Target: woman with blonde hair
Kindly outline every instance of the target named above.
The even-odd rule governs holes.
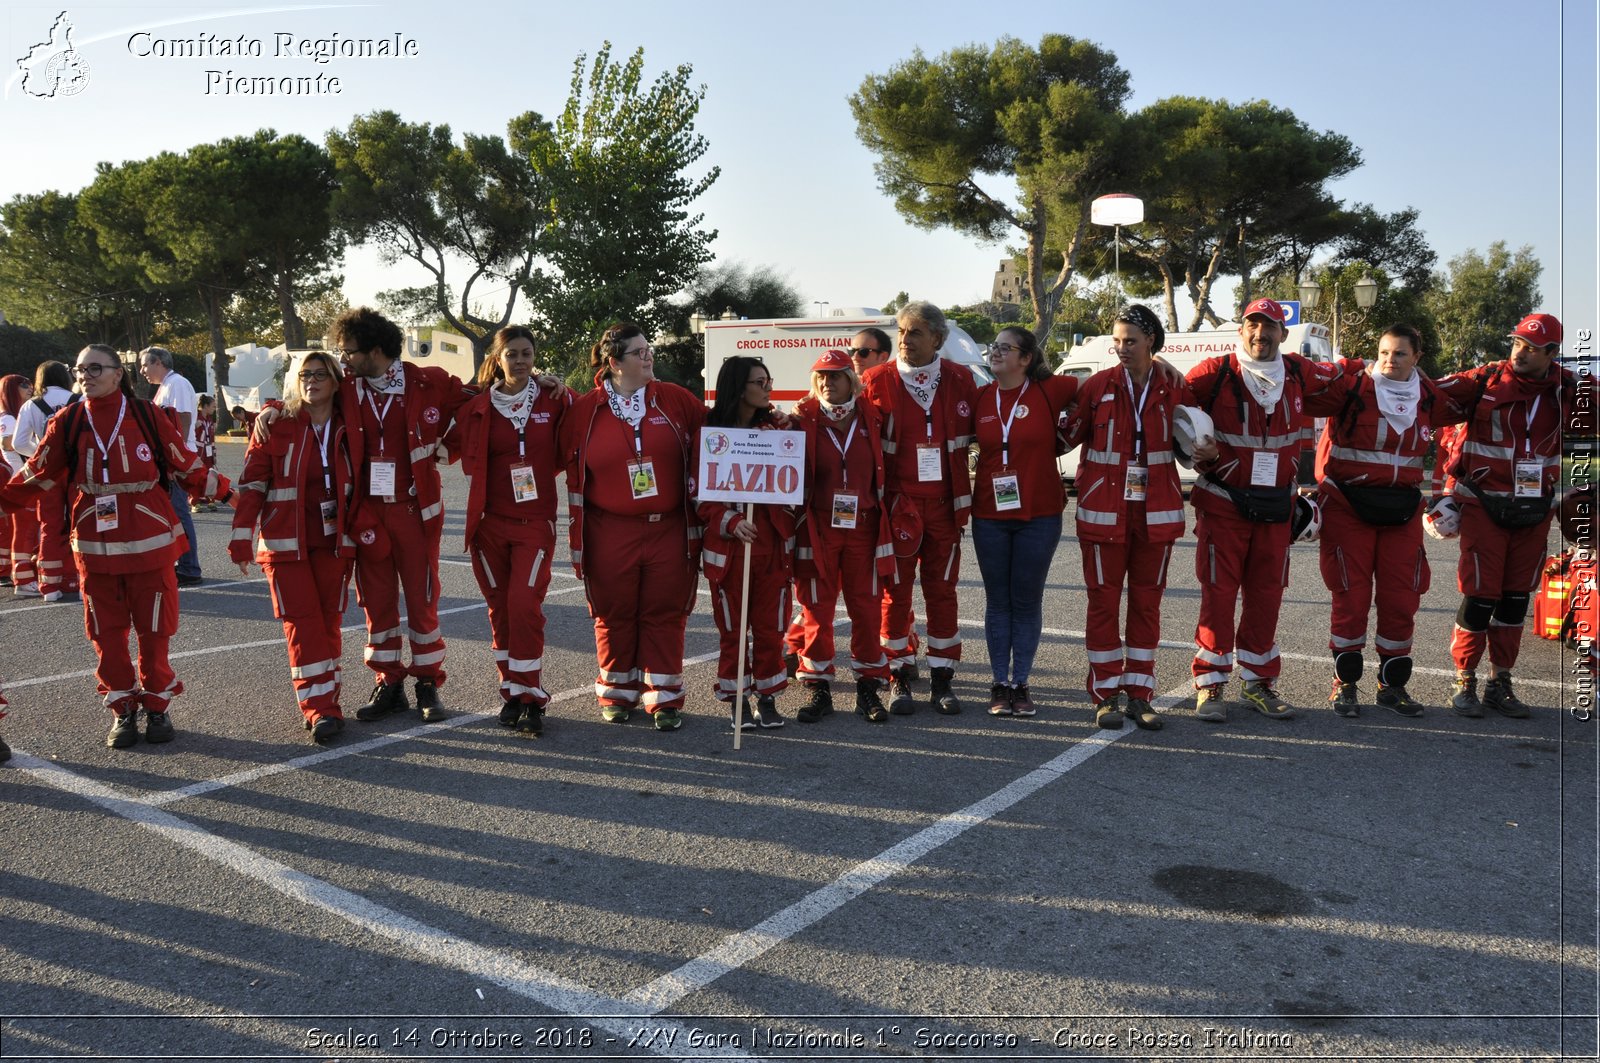
[[[565,388],[557,398],[541,391],[534,370],[537,336],[526,326],[507,326],[496,332],[476,380],[482,391],[461,408],[444,441],[452,461],[459,460],[470,481],[464,539],[478,584],[488,605],[493,651],[500,680],[500,723],[529,738],[541,734],[549,696],[542,687],[542,658],[545,642],[544,600],[550,583],[557,514],[556,476],[561,470],[556,441],[561,421],[574,400]]]
[[[343,375],[334,356],[319,351],[306,354],[289,382],[283,415],[272,422],[265,439],[252,438],[236,493],[230,558],[248,575],[258,523],[260,540],[253,557],[267,576],[275,614],[283,623],[292,679],[304,725],[315,743],[325,744],[342,731],[342,622],[355,552],[351,509],[355,480],[347,429],[336,400]],[[370,528],[374,543],[382,530]]]
[[[802,610],[803,640],[799,651],[797,675],[807,692],[807,701],[796,715],[800,722],[815,722],[833,711],[831,685],[835,672],[834,624],[838,599],[842,591],[851,626],[851,668],[856,678],[855,712],[873,723],[887,722],[889,714],[878,693],[890,680],[889,665],[878,634],[884,589],[896,574],[888,508],[884,501],[885,479],[880,420],[875,406],[858,400],[862,388],[845,351],[829,350],[812,365],[810,394],[797,405],[794,417],[807,436],[808,500],[798,523],[794,582]]]

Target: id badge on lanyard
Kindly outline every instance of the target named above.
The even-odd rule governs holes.
[[[653,466],[653,458],[637,457],[628,461],[628,473],[633,500],[639,500],[656,497],[659,493],[656,477]]]
[[[94,508],[97,532],[109,532],[117,529],[119,521],[118,496],[113,494],[94,496]]]
[[[1544,466],[1542,461],[1516,461],[1514,469],[1514,498],[1536,498],[1543,496],[1543,472]]]
[[[993,484],[996,511],[1016,511],[1022,508],[1020,494],[1019,479],[1017,474],[1002,474],[994,477]]]
[[[510,467],[510,478],[515,503],[531,502],[538,498],[537,487],[534,472],[529,464],[518,464]]]
[[[857,527],[859,507],[859,497],[853,492],[836,492],[833,496],[831,527],[838,529],[852,530]]]
[[[385,500],[392,500],[395,494],[397,467],[395,461],[373,459],[370,464],[369,492],[373,497]]]
[[[325,536],[334,537],[337,532],[337,501],[332,499],[325,499],[319,503],[322,531]]]
[[[919,482],[939,482],[942,478],[941,447],[936,444],[917,444],[917,466]]]
[[[1251,486],[1262,487],[1273,487],[1277,486],[1279,455],[1276,451],[1256,451],[1253,456],[1251,479]]]
[[[1126,473],[1124,501],[1143,503],[1146,499],[1148,484],[1148,468],[1140,465],[1128,465]]]

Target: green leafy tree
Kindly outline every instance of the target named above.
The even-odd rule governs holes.
[[[680,65],[646,85],[642,48],[621,64],[612,60],[608,41],[590,61],[581,53],[575,61],[567,105],[551,127],[537,127],[522,118],[512,123],[512,146],[549,178],[553,218],[545,255],[549,265],[535,270],[522,285],[545,331],[552,357],[578,367],[597,334],[616,319],[633,319],[652,334],[667,328],[675,315],[671,298],[696,279],[697,271],[713,257],[709,247],[717,232],[702,229],[703,215],[692,213],[696,202],[720,176],[719,167],[695,177],[691,171],[709,147],[694,126],[706,89],[691,85],[692,67]]]
[[[1334,263],[1364,262],[1381,269],[1400,286],[1419,297],[1432,288],[1437,257],[1418,225],[1419,211],[1410,207],[1391,214],[1380,214],[1369,204],[1360,204],[1349,214],[1349,227],[1334,243]]]
[[[673,300],[656,348],[657,376],[699,391],[703,389],[704,337],[693,335],[692,318],[697,313],[707,318],[719,318],[729,310],[742,319],[802,317],[808,306],[801,294],[773,266],[749,266],[736,261],[702,267],[688,287]],[[577,386],[590,387],[590,377],[585,360],[572,378]]]
[[[1470,249],[1450,261],[1425,300],[1435,319],[1443,346],[1440,366],[1447,371],[1454,371],[1509,357],[1510,348],[1509,331],[1540,302],[1539,279],[1543,268],[1527,245],[1511,253],[1502,240],[1491,244],[1486,255]]]
[[[978,45],[957,48],[931,61],[918,52],[883,75],[869,75],[850,100],[859,138],[877,157],[878,181],[903,216],[924,229],[947,227],[988,242],[1021,233],[1027,289],[1036,314],[1033,327],[1042,340],[1047,338],[1087,237],[1090,201],[1102,191],[1129,88],[1128,77],[1112,53],[1090,42],[1048,33],[1036,49],[1014,38],[1003,38],[991,48]],[[1054,249],[1062,260],[1052,276],[1046,276],[1045,258]]]
[[[429,320],[442,315],[452,330],[472,340],[478,362],[496,330],[511,322],[515,304],[542,250],[552,216],[548,181],[523,151],[513,152],[501,137],[468,134],[456,145],[449,126],[405,122],[394,111],[380,111],[354,119],[346,130],[329,132],[326,143],[338,179],[332,215],[354,243],[375,245],[386,262],[410,261],[432,276],[429,285],[385,292],[386,305],[405,319]],[[548,124],[531,112],[512,121],[513,139],[549,138]],[[451,281],[464,268],[464,280]]]
[[[1302,319],[1334,328],[1335,290],[1338,294],[1340,314],[1338,343],[1341,354],[1371,360],[1376,356],[1379,339],[1388,326],[1398,323],[1415,326],[1424,337],[1420,365],[1424,373],[1435,377],[1439,372],[1441,344],[1437,328],[1422,296],[1401,283],[1395,283],[1386,269],[1378,264],[1357,260],[1307,268],[1302,275],[1317,284],[1323,290],[1316,308],[1308,310],[1302,307]],[[1295,282],[1290,277],[1277,276],[1257,293],[1280,300],[1299,298]],[[1374,306],[1364,311],[1356,300],[1356,283],[1369,276],[1380,285]]]
[[[1123,229],[1123,269],[1134,274],[1129,286],[1136,291],[1159,288],[1169,328],[1179,329],[1175,294],[1182,289],[1195,309],[1184,330],[1198,329],[1203,321],[1219,326],[1223,320],[1211,303],[1218,277],[1238,275],[1241,297],[1249,298],[1257,272],[1274,273],[1283,258],[1307,260],[1310,250],[1337,237],[1348,227],[1339,202],[1327,190],[1328,183],[1359,166],[1360,152],[1343,135],[1313,131],[1289,111],[1258,100],[1240,105],[1190,97],[1171,97],[1152,104],[1129,118],[1117,156],[1117,179],[1138,191],[1145,202],[1145,222]],[[1112,235],[1106,231],[1096,238],[1107,245]]]

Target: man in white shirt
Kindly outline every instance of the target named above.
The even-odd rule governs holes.
[[[153,400],[158,406],[175,409],[186,446],[191,452],[196,451],[194,434],[197,415],[197,398],[193,386],[180,374],[173,370],[173,355],[165,348],[153,346],[140,351],[140,372],[156,389]],[[188,551],[179,559],[176,568],[179,587],[199,585],[202,581],[197,539],[186,492],[176,478],[171,478],[170,487],[173,508],[181,521],[188,540]]]

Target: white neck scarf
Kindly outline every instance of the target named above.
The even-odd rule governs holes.
[[[822,410],[829,420],[837,422],[846,419],[854,412],[857,399],[853,396],[843,404],[831,405],[826,400],[818,399]]]
[[[1238,357],[1242,377],[1252,398],[1270,415],[1281,398],[1285,379],[1285,364],[1282,354],[1270,361],[1257,361],[1241,350]]]
[[[369,378],[363,378],[365,385],[372,390],[380,394],[403,394],[405,387],[405,380],[403,362],[399,359],[395,359],[390,365],[383,376],[375,379]]]
[[[524,430],[528,422],[535,396],[534,392],[535,381],[531,374],[528,383],[522,391],[515,394],[508,394],[502,391],[498,384],[490,390],[492,407],[509,420],[519,433]]]
[[[613,386],[611,380],[606,379],[604,385],[612,412],[620,419],[633,428],[637,428],[643,419],[645,412],[645,387],[641,387],[628,396],[621,396]]]
[[[1420,374],[1414,369],[1410,380],[1396,381],[1380,375],[1375,364],[1370,371],[1375,384],[1378,408],[1395,433],[1403,434],[1409,430],[1415,422],[1420,396]]]
[[[940,377],[941,359],[936,357],[929,365],[917,367],[910,366],[901,358],[897,358],[895,363],[903,383],[919,406],[926,412],[930,411]]]

